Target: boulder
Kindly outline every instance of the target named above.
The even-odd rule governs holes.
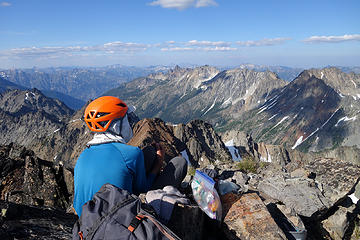
[[[331,206],[330,201],[322,195],[321,191],[316,187],[314,180],[310,179],[300,178],[291,178],[283,174],[278,173],[273,176],[265,178],[260,182],[258,186],[258,190],[272,198],[282,202],[288,207],[295,209],[296,213],[303,216],[310,217],[314,214],[318,212],[323,211],[327,209]]]
[[[26,205],[0,201],[1,216],[0,227],[0,239],[6,240],[17,239],[39,239],[50,240],[71,239],[72,235],[72,229],[74,224],[77,219],[77,216],[73,214],[68,214],[63,211],[57,209],[45,207],[26,206]]]
[[[63,170],[61,167],[55,167],[52,162],[45,161],[40,159],[31,151],[25,149],[25,148],[12,145],[0,147],[0,164],[1,174],[0,178],[1,182],[0,186],[1,200],[4,200],[20,204],[56,207],[66,209],[69,202],[69,195],[67,191],[65,182],[62,174]],[[9,158],[10,154],[13,158]]]
[[[324,196],[329,200],[331,205],[333,205],[341,200],[347,196],[353,189],[358,182],[360,177],[360,167],[357,165],[337,159],[327,158],[318,158],[304,166],[304,169],[313,174],[315,178],[316,184],[321,191]]]
[[[353,221],[355,216],[353,213],[354,209],[355,211],[355,207],[356,206],[352,205],[348,207],[348,208],[340,206],[336,212],[328,218],[322,222],[322,225],[325,230],[329,233],[330,237],[334,240],[339,240],[344,239],[345,234],[349,227],[351,222]]]
[[[134,130],[134,137],[130,140],[128,144],[142,148],[149,146],[154,142],[160,143],[164,149],[165,153],[165,161],[168,161],[174,157],[178,156],[182,150],[183,150],[187,147],[174,136],[171,127],[167,125],[160,119],[143,119],[135,125]]]
[[[272,198],[283,202],[287,207],[292,208],[300,215],[307,217],[319,217],[326,213],[330,208],[338,204],[352,192],[359,179],[360,173],[360,167],[356,165],[336,159],[324,158],[319,158],[312,161],[302,163],[302,168],[294,170],[290,173],[278,172],[272,172],[264,173],[263,179],[259,180],[258,190],[266,194]]]
[[[268,211],[266,207],[260,198],[256,193],[248,193],[238,197],[231,197],[235,200],[228,210],[224,219],[224,224],[225,228],[224,231],[228,239],[239,239],[246,240],[255,239],[259,240],[272,239],[287,239],[285,235],[275,222]]]
[[[204,167],[217,161],[224,162],[228,162],[232,161],[231,154],[225,146],[220,137],[215,131],[211,125],[201,120],[193,120],[186,124],[179,124],[173,127],[174,136],[178,138],[182,142],[186,144],[188,151],[190,155],[190,162],[196,167]]]

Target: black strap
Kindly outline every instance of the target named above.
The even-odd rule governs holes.
[[[128,230],[131,232],[135,231],[136,229],[143,220],[144,218],[144,216],[140,215],[138,215],[134,217],[131,222],[129,226],[128,225]]]

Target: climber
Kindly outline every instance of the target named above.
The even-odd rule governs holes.
[[[103,96],[91,102],[85,110],[84,119],[91,131],[95,133],[93,139],[87,143],[87,147],[81,154],[77,160],[74,172],[74,209],[80,218],[83,204],[92,199],[93,195],[99,190],[103,184],[109,183],[135,194],[146,192],[151,189],[159,189],[169,185],[178,187],[186,175],[187,169],[187,163],[185,159],[181,157],[176,157],[170,160],[168,164],[162,169],[164,161],[164,151],[160,144],[155,143],[156,153],[154,153],[155,159],[146,157],[144,161],[144,154],[142,150],[136,147],[125,144],[133,137],[133,128],[135,124],[139,119],[134,112],[135,108],[128,105],[118,98],[110,96]],[[145,165],[150,167],[146,170]]]

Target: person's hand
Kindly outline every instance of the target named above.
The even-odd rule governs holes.
[[[164,162],[165,153],[163,148],[159,143],[155,143],[154,145],[156,149],[157,161],[154,166],[151,172],[154,174],[157,174],[162,170]]]

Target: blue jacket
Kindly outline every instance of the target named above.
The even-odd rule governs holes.
[[[139,148],[121,143],[103,143],[105,144],[94,145],[87,148],[82,152],[77,161],[74,172],[74,207],[79,217],[80,217],[82,211],[82,207],[87,201],[91,200],[94,194],[99,191],[102,185],[106,183],[109,183],[133,193],[138,194],[149,190],[156,175],[150,174],[146,176],[143,153]]]

